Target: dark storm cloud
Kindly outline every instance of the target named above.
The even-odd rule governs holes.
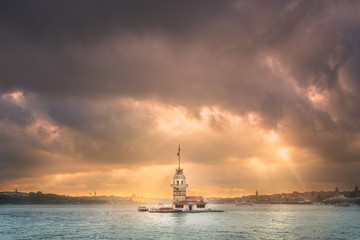
[[[100,94],[118,94],[161,95],[168,92],[176,97],[180,95],[172,86],[176,82],[181,90],[190,91],[187,87],[189,81],[194,82],[200,81],[199,88],[204,84],[216,88],[219,79],[210,80],[208,76],[193,76],[185,66],[184,72],[177,77],[184,63],[201,64],[202,58],[191,60],[192,56],[184,57],[182,52],[191,52],[197,44],[219,48],[225,47],[225,51],[232,51],[232,47],[241,46],[243,41],[250,41],[258,27],[252,21],[261,22],[267,20],[260,14],[260,21],[256,15],[263,3],[224,1],[186,1],[181,3],[162,1],[112,1],[105,3],[95,1],[91,2],[62,2],[52,3],[44,1],[20,4],[7,2],[2,3],[0,18],[2,56],[1,61],[3,68],[2,88],[6,90],[19,88],[49,94]],[[151,44],[146,46],[148,39],[161,39],[174,57],[152,65],[152,58],[156,58],[156,49],[151,52]],[[126,55],[126,49],[134,42],[140,41],[139,53],[134,53],[135,49]],[[203,58],[224,58],[222,50],[215,52]],[[268,6],[269,12],[265,15],[275,14],[276,6],[286,4],[282,2],[278,5],[274,3]],[[217,60],[206,64],[216,65]],[[244,47],[240,47],[237,51],[244,51]],[[186,97],[192,97],[193,91]],[[231,44],[227,50],[226,44]],[[251,50],[248,55],[253,55]]]
[[[46,111],[48,115],[56,125],[65,128],[70,135],[72,146],[72,153],[79,155],[79,161],[84,161],[96,163],[121,164],[125,165],[138,163],[145,160],[140,151],[133,152],[128,150],[132,144],[137,145],[139,140],[144,138],[144,135],[149,129],[154,128],[154,120],[149,112],[137,111],[126,106],[106,103],[100,101],[96,104],[90,101],[86,100],[68,101],[48,100],[45,107]],[[146,141],[156,142],[156,140],[150,138]]]
[[[34,120],[34,118],[29,110],[24,108],[4,99],[0,99],[0,121],[2,121],[10,123],[21,126],[21,127],[25,127],[29,124]]]
[[[0,179],[14,179],[23,177],[27,177],[41,175],[45,173],[38,170],[48,163],[49,159],[44,159],[44,157],[38,154],[34,151],[35,147],[33,142],[27,140],[23,141],[19,138],[14,138],[8,135],[0,135],[0,142],[1,143],[0,150],[0,155],[1,159],[0,164]]]
[[[217,18],[222,12],[231,8],[234,1],[225,1],[221,2],[215,1],[184,1],[180,2],[174,1],[108,1],[105,3],[102,1],[60,1],[56,2],[38,1],[19,3],[14,3],[9,1],[1,3],[1,25],[5,31],[23,36],[35,41],[62,41],[67,39],[72,40],[83,40],[87,38],[93,38],[98,39],[107,38],[109,34],[140,32],[144,33],[165,32],[177,35],[186,35],[203,25],[213,18]]]
[[[121,1],[102,3],[96,1],[86,2],[63,2],[51,3],[43,1],[24,3],[3,3],[1,18],[2,81],[1,88],[5,91],[15,89],[26,89],[43,94],[87,96],[127,95],[142,98],[155,96],[189,106],[219,103],[231,108],[235,104],[235,109],[256,110],[270,116],[266,116],[271,126],[282,116],[281,107],[273,108],[275,101],[283,102],[282,93],[288,91],[287,86],[283,89],[276,88],[282,83],[260,65],[259,61],[266,53],[277,56],[288,64],[300,86],[305,87],[311,84],[324,88],[336,85],[337,70],[351,57],[351,48],[359,42],[354,31],[341,29],[356,29],[356,9],[357,3],[347,2],[339,4],[335,2],[259,1],[255,2],[251,1],[191,1],[178,3],[163,1],[148,2],[128,1]]]
[[[333,164],[358,161],[360,154],[356,149],[349,150],[360,133],[360,107],[359,103],[360,77],[360,5],[358,1],[137,1],[29,1],[25,2],[3,1],[0,6],[0,91],[7,92],[18,90],[38,94],[44,113],[55,125],[65,130],[66,134],[62,143],[56,142],[46,146],[48,151],[68,152],[94,162],[99,159],[114,163],[120,158],[135,161],[151,161],[138,153],[129,151],[128,146],[134,144],[148,154],[141,145],[147,141],[158,143],[157,149],[161,149],[161,135],[142,137],[142,133],[146,132],[154,126],[154,120],[150,113],[136,114],[130,110],[105,107],[108,111],[102,112],[95,105],[99,100],[127,97],[138,99],[150,99],[186,107],[199,119],[199,109],[204,106],[216,106],[241,116],[251,112],[258,114],[261,118],[261,128],[278,130],[289,144],[304,149],[309,149],[319,155],[323,161]],[[31,114],[20,107],[0,102],[0,121],[15,122],[20,129],[28,124]],[[324,96],[326,107],[319,107],[308,98],[309,88]],[[221,131],[227,128],[226,120],[212,118],[210,123],[214,130]],[[246,152],[246,157],[251,157],[252,153]],[[215,157],[225,157],[222,152]],[[233,152],[236,146],[229,146]]]
[[[48,99],[28,95],[24,95],[25,106],[21,107],[8,99],[0,99],[0,173],[2,179],[15,179],[21,177],[31,177],[56,173],[65,173],[87,170],[90,163],[97,165],[106,164],[110,166],[121,166],[135,165],[145,160],[144,155],[137,151],[129,151],[130,146],[138,144],[138,138],[143,138],[144,132],[152,127],[153,121],[146,112],[138,112],[125,106],[113,104],[97,104],[91,105],[90,101],[82,100],[74,101],[70,99]],[[155,140],[151,137],[148,141]]]

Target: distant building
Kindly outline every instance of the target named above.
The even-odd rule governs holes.
[[[194,211],[205,210],[205,205],[206,207],[207,202],[205,202],[202,196],[186,196],[186,189],[188,186],[184,173],[180,166],[180,146],[179,144],[178,155],[178,162],[179,164],[174,176],[172,184],[170,185],[173,189],[173,197],[172,204],[173,208],[178,209],[184,211]]]

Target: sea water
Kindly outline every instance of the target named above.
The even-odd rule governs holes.
[[[216,205],[209,206],[215,209],[221,209],[225,212],[191,213],[160,213],[138,212],[136,205],[1,205],[0,210],[0,240],[13,239],[360,239],[360,206],[344,207],[339,207],[319,205],[258,205],[250,206]]]

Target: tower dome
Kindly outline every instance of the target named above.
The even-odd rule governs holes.
[[[173,180],[178,179],[184,179],[185,181],[186,178],[183,172],[183,169],[176,169],[176,172],[173,178]]]

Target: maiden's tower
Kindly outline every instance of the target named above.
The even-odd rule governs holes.
[[[207,202],[205,202],[202,196],[187,196],[186,193],[186,187],[187,189],[188,185],[186,182],[186,178],[180,165],[180,144],[178,150],[177,156],[178,154],[178,167],[175,171],[175,174],[173,178],[172,184],[170,185],[173,189],[173,196],[172,205],[174,209],[176,209],[184,211],[200,211],[205,210],[205,205],[206,207]]]

